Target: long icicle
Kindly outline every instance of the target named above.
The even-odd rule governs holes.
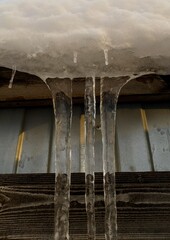
[[[118,96],[121,89],[129,80],[129,77],[123,77],[121,78],[102,78],[100,85],[101,86],[100,93],[100,101],[101,123],[102,138],[103,150],[103,172],[104,190],[105,212],[105,240],[117,240],[117,217],[116,198],[116,194],[115,171],[115,135],[116,113]]]
[[[86,192],[85,197],[86,201],[87,223],[87,232],[88,240],[94,240],[96,239],[96,235],[95,214],[95,191],[94,187],[95,175],[95,157],[94,153],[95,135],[95,123],[96,111],[95,90],[95,77],[91,77],[93,78],[86,78],[85,85],[85,172]]]
[[[70,138],[72,114],[72,83],[70,79],[47,79],[46,82],[52,93],[54,110],[55,115],[56,137],[56,157],[55,172],[56,176],[55,183],[55,232],[54,240],[69,240],[69,218],[70,196],[71,169],[71,145]]]

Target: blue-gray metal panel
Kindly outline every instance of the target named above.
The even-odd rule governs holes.
[[[25,116],[25,122],[24,126],[22,125],[24,117],[24,109],[0,109],[0,165],[1,163],[0,173],[11,173],[15,171],[15,162],[18,156],[16,156],[17,146],[20,145],[21,155],[17,171],[19,173],[48,172],[54,172],[55,150],[54,126],[52,130],[52,125],[54,122],[53,112],[52,108],[30,108]],[[140,106],[132,107],[133,106],[126,107],[118,109],[117,118],[116,159],[116,169],[119,171],[148,171],[152,170],[152,160],[153,158],[155,170],[160,171],[170,170],[170,109],[151,109],[152,107],[145,110],[148,129],[143,124],[143,120],[141,116],[141,111]],[[80,106],[74,106],[73,113],[72,140],[72,172],[80,172],[80,117],[82,110]],[[96,171],[102,171],[102,145],[100,125],[100,117],[98,111],[96,122],[96,140],[95,147]],[[22,133],[22,129],[24,132],[23,142],[19,143],[19,138]],[[149,150],[151,145],[151,155]],[[149,138],[146,137],[148,133]]]
[[[25,123],[23,131],[24,131],[24,138],[21,158],[18,165],[17,173],[46,173],[48,168],[49,154],[49,150],[50,136],[52,120],[52,109],[48,108],[34,108],[26,111]]]
[[[16,155],[18,140],[22,123],[24,113],[24,109],[1,109],[0,112],[0,173],[14,173],[15,171],[15,165]]]
[[[142,122],[141,111],[139,107],[137,108],[122,108],[118,110],[117,115],[117,145],[118,149],[117,150],[119,158],[118,160],[120,168],[120,171],[124,172],[125,171],[135,172],[136,171],[151,171],[152,169],[151,157],[149,151],[148,147],[148,143]]]
[[[170,169],[170,109],[148,109],[147,108],[146,113],[148,124],[148,128],[149,136],[151,144],[151,147],[153,159],[155,171],[169,171]]]

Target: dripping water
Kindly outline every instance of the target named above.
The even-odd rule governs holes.
[[[16,73],[16,68],[15,64],[12,68],[12,72],[10,81],[9,82],[8,88],[10,88],[11,89],[13,85],[14,78]]]
[[[94,176],[95,168],[95,158],[94,154],[95,134],[95,122],[96,112],[95,91],[95,77],[91,77],[93,78],[87,78],[85,82],[85,177],[86,189],[85,198],[87,217],[87,232],[88,240],[95,240],[96,238],[96,234],[95,215],[95,191],[94,187],[95,175]]]
[[[105,65],[108,65],[109,64],[108,53],[108,49],[104,49],[104,53]]]
[[[55,229],[54,240],[69,240],[69,217],[70,195],[71,169],[71,151],[70,134],[71,130],[72,108],[72,87],[70,79],[47,79],[46,82],[52,93],[55,118],[56,133],[55,137],[56,149],[55,172],[56,179],[55,180]]]
[[[77,51],[74,51],[73,56],[73,61],[76,65],[77,63],[77,59],[78,55]]]
[[[102,136],[103,152],[103,171],[104,191],[105,213],[105,240],[117,240],[117,217],[116,198],[116,194],[115,171],[115,135],[116,113],[118,96],[121,89],[130,79],[127,77],[123,77],[121,78],[105,78],[101,79],[100,99],[101,125]]]

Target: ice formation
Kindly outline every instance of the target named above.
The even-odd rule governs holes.
[[[71,110],[71,79],[75,77],[85,77],[94,76],[104,78],[105,76],[110,77],[138,74],[153,72],[165,74],[170,73],[170,0],[80,0],[76,2],[72,0],[51,0],[47,1],[33,0],[28,1],[22,0],[0,0],[0,66],[12,68],[12,74],[9,86],[11,88],[15,77],[16,69],[37,75],[44,79],[51,90],[53,98],[56,123],[56,164],[55,219],[55,239],[69,239],[69,220],[70,182],[70,142]],[[104,175],[106,239],[117,239],[116,195],[115,190],[115,166],[114,153],[116,106],[119,91],[125,82],[130,81],[130,77],[112,78],[111,87],[101,81],[101,114],[103,149],[103,171]],[[89,240],[95,233],[94,204],[93,200],[94,192],[94,167],[86,161],[86,203],[87,207]],[[93,134],[94,128],[94,117],[86,113],[86,130],[90,130],[92,138],[86,139],[86,155],[94,159],[93,153],[94,149],[89,147],[94,138]],[[56,78],[54,77],[67,78],[68,84],[60,79],[57,83],[46,78]],[[94,102],[87,101],[86,110],[92,106]],[[91,121],[87,122],[87,117],[91,117]],[[113,89],[118,85],[120,89]],[[58,89],[61,83],[62,88]],[[69,94],[66,93],[69,88]],[[87,98],[92,95],[86,95]]]

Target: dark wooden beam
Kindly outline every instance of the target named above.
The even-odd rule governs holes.
[[[0,67],[0,101],[14,101],[37,100],[47,100],[51,98],[51,94],[49,90],[43,81],[37,76],[22,72],[17,71],[14,79],[12,89],[8,88],[10,79],[11,78],[12,70],[7,68]],[[170,76],[164,76],[153,74],[148,74],[140,77],[136,76],[136,78],[127,84],[122,90],[120,94],[121,96],[138,95],[151,95],[155,94],[161,96],[170,94],[170,84],[169,86]],[[85,78],[78,78],[73,80],[73,98],[81,98],[84,96],[84,92]],[[100,96],[100,79],[96,77],[96,96]]]
[[[170,239],[170,172],[149,172],[145,173],[116,173],[118,221],[118,239],[135,240],[155,240]],[[55,178],[54,174],[31,174],[15,175],[5,174],[0,176],[0,239],[29,239],[33,240],[38,239],[53,239],[54,229],[54,184]],[[86,239],[86,218],[84,198],[85,188],[84,177],[83,173],[72,174],[70,220],[70,227],[71,239]],[[96,208],[97,239],[104,239],[104,204],[103,199],[102,174],[97,172],[95,189],[96,199],[95,210]]]

